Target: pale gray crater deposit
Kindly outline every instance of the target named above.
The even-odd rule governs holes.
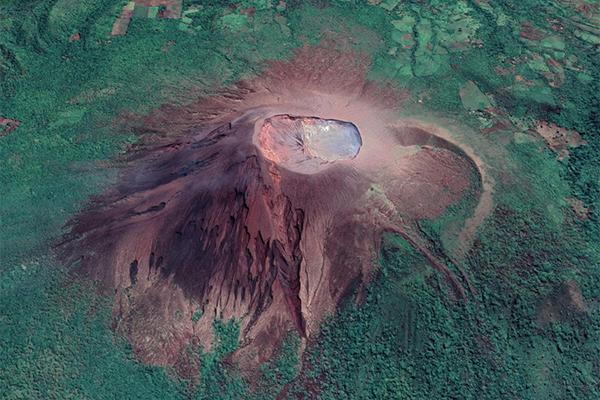
[[[276,115],[265,119],[259,133],[259,144],[263,153],[267,158],[281,166],[292,171],[307,174],[316,173],[331,164],[341,160],[347,160],[355,158],[358,154],[362,145],[362,140],[358,129],[353,123],[338,120],[309,117],[282,115]]]

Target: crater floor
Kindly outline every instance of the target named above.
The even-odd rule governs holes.
[[[353,123],[332,119],[324,119],[316,117],[308,117],[284,115],[276,115],[265,120],[259,132],[258,140],[261,149],[266,158],[289,170],[300,173],[315,173],[325,168],[336,161],[353,159],[357,156],[362,145],[362,140],[358,129]]]

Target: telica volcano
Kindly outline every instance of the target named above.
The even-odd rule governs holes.
[[[458,297],[464,288],[429,249],[428,242],[413,228],[418,220],[439,215],[451,204],[459,200],[478,175],[482,181],[484,172],[471,150],[454,141],[449,133],[439,126],[397,118],[397,107],[402,97],[392,90],[376,86],[364,79],[364,61],[352,54],[319,49],[302,50],[292,62],[273,62],[262,76],[184,107],[162,107],[146,117],[132,117],[124,123],[140,137],[140,143],[132,150],[117,185],[98,198],[72,222],[71,233],[63,247],[66,258],[80,261],[82,271],[110,293],[115,293],[114,327],[129,339],[137,356],[148,363],[180,365],[190,344],[211,348],[213,320],[239,320],[241,347],[233,356],[240,362],[255,365],[270,357],[290,330],[297,331],[302,338],[309,338],[345,296],[360,298],[376,263],[382,231],[399,232],[439,270]]]

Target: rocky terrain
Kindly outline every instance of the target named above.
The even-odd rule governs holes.
[[[241,348],[236,352],[239,360],[255,365],[269,359],[291,329],[305,339],[318,331],[319,324],[345,296],[360,296],[375,268],[381,234],[388,230],[402,234],[441,271],[459,297],[465,290],[450,271],[428,250],[428,244],[413,227],[416,220],[438,216],[451,204],[457,202],[471,185],[480,190],[481,174],[475,161],[443,129],[417,121],[401,121],[392,112],[400,106],[400,96],[378,86],[365,80],[357,55],[321,48],[304,48],[291,62],[275,63],[261,77],[238,84],[236,88],[182,108],[165,108],[124,123],[133,125],[143,144],[131,150],[129,166],[116,187],[99,198],[75,219],[67,246],[71,260],[81,260],[85,270],[109,292],[117,292],[114,314],[116,330],[127,335],[140,359],[153,364],[179,364],[189,343],[199,343],[210,350],[213,319],[241,320]],[[357,68],[326,71],[321,65],[344,65],[356,63]]]

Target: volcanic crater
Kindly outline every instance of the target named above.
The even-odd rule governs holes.
[[[276,350],[289,330],[295,330],[305,339],[317,332],[320,323],[346,295],[360,296],[376,267],[379,241],[384,230],[402,234],[442,274],[458,298],[464,294],[461,277],[455,277],[429,248],[429,244],[414,227],[418,220],[438,216],[473,184],[480,193],[486,173],[474,152],[440,127],[422,121],[398,119],[398,111],[403,95],[365,80],[366,59],[349,52],[305,47],[290,62],[270,62],[263,75],[186,106],[165,106],[144,117],[132,117],[124,124],[138,134],[141,143],[131,149],[118,184],[97,198],[71,222],[70,233],[61,248],[68,261],[80,261],[79,271],[94,279],[106,292],[115,294],[114,328],[129,339],[137,356],[147,363],[167,365],[182,364],[189,343],[211,349],[213,320],[239,320],[241,346],[233,356],[250,366],[267,360]]]
[[[337,161],[355,158],[363,144],[359,131],[353,123],[343,121],[322,119],[317,117],[304,117],[285,115],[277,115],[265,119],[259,130],[258,141],[264,156],[271,161],[292,171],[302,173],[315,173]]]

